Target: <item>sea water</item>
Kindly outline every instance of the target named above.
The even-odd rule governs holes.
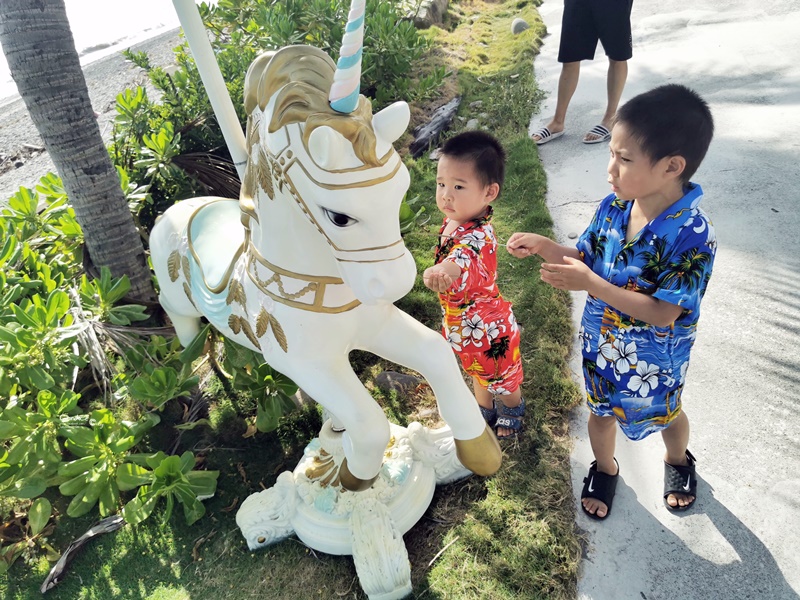
[[[179,27],[180,23],[171,0],[65,0],[66,10],[76,49],[80,57],[81,64],[85,65],[109,55],[120,51],[142,41]],[[0,103],[4,103],[17,96],[17,88],[11,77],[4,54],[0,54]]]

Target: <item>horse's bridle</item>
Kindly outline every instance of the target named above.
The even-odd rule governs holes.
[[[269,160],[277,162],[280,167],[279,174],[283,178],[281,182],[287,189],[289,194],[309,221],[325,239],[332,248],[334,258],[340,262],[365,263],[373,263],[397,260],[406,253],[402,238],[388,244],[380,246],[354,249],[342,248],[332,240],[311,211],[295,185],[289,172],[292,167],[297,167],[302,171],[306,179],[321,189],[334,190],[343,190],[375,186],[393,178],[401,168],[402,161],[399,155],[391,148],[378,167],[363,167],[329,172],[317,166],[301,140],[296,145],[306,156],[300,157],[292,148],[292,128],[286,126],[285,130],[288,140],[287,145],[274,156],[266,151]],[[342,173],[363,171],[369,169],[381,169],[382,173],[375,177],[346,184],[326,182],[314,177],[306,164],[313,164],[321,175],[328,173],[338,178]]]

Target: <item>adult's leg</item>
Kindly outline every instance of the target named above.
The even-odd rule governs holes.
[[[631,15],[633,0],[608,0],[602,3],[596,2],[592,4],[593,22],[597,28],[600,40],[609,59],[609,64],[607,76],[607,107],[601,123],[605,128],[610,130],[613,119],[617,110],[626,81],[628,72],[627,62],[632,56]],[[598,134],[587,133],[583,141],[590,142],[600,138]]]
[[[597,471],[613,476],[619,472],[614,458],[616,435],[616,418],[612,416],[602,417],[590,412],[588,427],[590,442],[597,465]],[[608,510],[606,504],[594,498],[582,498],[582,504],[587,511],[600,517],[606,517]]]
[[[605,127],[610,130],[615,115],[618,108],[622,93],[626,82],[628,71],[628,66],[627,61],[618,61],[609,59],[609,64],[607,76],[607,107],[601,123]],[[600,137],[592,132],[585,134],[584,141],[591,141]]]
[[[599,36],[592,19],[593,10],[592,5],[595,0],[565,0],[559,49],[557,61],[562,64],[557,93],[557,102],[555,114],[547,126],[552,134],[564,132],[566,115],[571,100],[577,87],[580,71],[580,61],[593,59]],[[533,141],[538,141],[542,138],[534,134]]]
[[[554,116],[547,126],[551,133],[557,133],[563,131],[565,126],[565,120],[570,101],[576,91],[580,73],[580,61],[563,63],[558,85],[556,110]],[[534,141],[538,141],[541,137],[533,136]]]
[[[669,464],[676,466],[685,466],[689,464],[686,454],[690,431],[690,427],[687,415],[683,411],[668,425],[670,426],[660,432],[666,448],[665,461]],[[667,501],[670,506],[685,506],[691,504],[694,499],[693,495],[676,493],[667,496]]]

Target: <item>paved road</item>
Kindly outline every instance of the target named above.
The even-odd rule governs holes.
[[[586,546],[579,584],[579,598],[600,600],[721,599],[798,599],[800,591],[800,260],[795,247],[800,231],[800,4],[795,0],[693,0],[636,0],[632,6],[634,53],[623,101],[664,82],[684,83],[695,89],[709,101],[716,121],[716,136],[705,161],[693,179],[705,188],[704,207],[716,227],[719,246],[713,278],[706,296],[683,401],[692,425],[691,450],[698,459],[699,495],[697,507],[683,517],[668,513],[661,502],[663,445],[658,435],[633,444],[619,434],[617,452],[622,474],[610,520],[599,524],[577,511],[577,525],[585,531]],[[605,172],[608,155],[606,145],[585,146],[581,135],[602,118],[607,62],[600,47],[595,62],[584,63],[579,85],[567,118],[567,135],[539,149],[549,181],[548,201],[561,243],[587,226],[598,200],[609,192]],[[551,94],[539,114],[532,116],[531,129],[550,120],[560,68],[556,60],[563,0],[545,0],[540,11],[550,33],[534,66],[541,86]],[[586,431],[587,410],[583,407],[574,412],[571,424],[574,443],[572,462],[576,510],[582,482],[592,458]],[[584,300],[576,294],[576,319]],[[573,369],[579,373],[579,359],[573,356]]]

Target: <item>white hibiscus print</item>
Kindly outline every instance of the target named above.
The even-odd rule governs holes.
[[[636,365],[638,360],[636,352],[637,348],[635,342],[625,343],[623,339],[617,346],[617,352],[619,356],[614,362],[614,367],[617,373],[623,374],[628,373],[633,366]]]
[[[479,315],[476,314],[463,320],[462,321],[462,328],[461,335],[465,346],[471,343],[477,346],[481,345],[480,343],[485,334],[485,324]]]
[[[614,364],[620,357],[619,351],[615,346],[612,339],[606,336],[602,336],[600,343],[598,346],[598,351],[596,363],[599,369],[605,369],[609,363]]]
[[[659,373],[659,366],[654,364],[649,365],[643,361],[636,364],[636,375],[631,376],[628,382],[627,386],[631,391],[638,392],[641,397],[647,396],[651,390],[657,388],[659,381],[658,375]]]
[[[485,232],[481,230],[475,230],[460,237],[459,241],[473,248],[479,253],[487,242]]]
[[[499,335],[505,331],[505,326],[495,321],[488,324],[485,329],[488,340],[490,342],[497,338]]]
[[[447,335],[447,340],[453,350],[457,351],[461,351],[462,347],[462,338],[461,334],[458,330],[458,327],[451,327]]]
[[[490,382],[487,388],[487,390],[491,393],[499,395],[510,395],[511,393],[509,390],[501,386],[497,386]]]
[[[463,269],[469,269],[472,261],[472,253],[466,251],[460,248],[456,248],[451,255],[453,262]]]

